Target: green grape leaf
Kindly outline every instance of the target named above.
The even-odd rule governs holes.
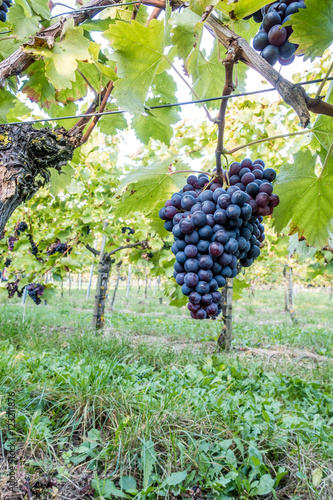
[[[189,5],[190,3],[190,9],[194,12],[199,16],[201,17],[205,11],[208,6],[213,5],[215,6],[219,1],[220,0],[190,0]]]
[[[169,170],[170,165],[177,159],[176,155],[169,156],[161,161],[148,167],[142,167],[128,174],[120,186],[118,193],[119,195],[126,187],[126,191],[123,196],[119,201],[116,208],[116,217],[125,217],[130,213],[138,211],[145,214],[150,212],[158,206],[161,206],[161,202],[167,199],[169,195],[180,190],[184,186],[186,179],[186,174],[178,174],[170,175]]]
[[[328,150],[332,143],[333,139],[333,122],[332,117],[327,116],[323,115],[319,115],[313,125],[312,129],[314,134],[316,138],[323,147]],[[328,92],[326,96],[325,101],[333,105],[333,82],[331,82]]]
[[[61,175],[54,169],[50,169],[51,176],[50,191],[53,196],[57,196],[61,192],[62,192],[71,184],[72,178],[75,172],[72,166],[68,163],[64,167],[63,165]]]
[[[75,116],[77,112],[78,108],[77,104],[73,102],[69,102],[65,107],[53,103],[50,107],[49,114],[52,118],[57,118],[67,116]],[[68,130],[76,124],[77,120],[76,118],[72,119],[67,119],[60,122],[62,126]]]
[[[283,165],[275,183],[274,191],[280,198],[280,205],[274,209],[274,219],[273,224],[278,233],[288,226],[291,234],[298,232],[300,238],[304,236],[309,244],[318,247],[326,245],[333,227],[333,157],[331,156],[321,176],[315,174],[317,155],[313,156],[308,149],[295,155],[293,164]]]
[[[234,278],[233,281],[233,301],[235,301],[241,299],[243,294],[243,291],[250,286],[246,281],[239,278]]]
[[[116,98],[118,106],[122,109],[132,112],[140,113],[144,111],[144,103],[151,85],[155,76],[158,72],[160,64],[163,58],[164,42],[164,25],[162,21],[153,20],[147,28],[136,21],[129,24],[122,22],[118,22],[103,34],[109,40],[114,52],[111,57],[117,64],[117,74],[119,78],[114,85],[113,96]]]
[[[48,0],[30,0],[29,4],[30,3],[32,8],[35,13],[40,15],[43,19],[50,19],[50,10],[48,6]]]
[[[75,80],[75,71],[77,68],[78,60],[87,60],[91,58],[88,50],[90,42],[83,34],[83,29],[80,27],[74,27],[74,19],[68,19],[64,25],[62,36],[60,42],[55,42],[54,46],[50,48],[46,45],[41,47],[33,46],[27,46],[24,48],[25,52],[44,57],[47,80],[58,90],[72,88],[72,84]]]
[[[2,37],[0,45],[0,62],[4,59],[6,58],[16,51],[19,47],[19,45],[15,40],[11,39],[5,39],[5,37]]]
[[[224,67],[219,60],[218,49],[218,42],[215,41],[213,50],[207,59],[201,56],[198,60],[198,77],[194,83],[193,87],[200,99],[209,98],[221,95],[223,88],[225,76],[225,71]],[[220,107],[220,101],[211,101],[209,106],[216,109]]]
[[[104,116],[99,120],[98,124],[99,128],[104,134],[112,136],[116,134],[118,130],[124,130],[127,126],[127,122],[123,114],[119,114],[109,115]],[[119,109],[115,105],[111,104],[107,106],[106,111],[113,111]]]
[[[7,113],[13,108],[14,108],[16,101],[17,100],[15,96],[6,90],[0,89],[0,122],[3,123],[7,123]]]
[[[30,37],[34,35],[38,31],[39,21],[40,20],[39,16],[33,15],[29,8],[24,8],[17,3],[13,3],[11,7],[8,12],[8,21],[12,26],[12,32],[16,39],[19,41],[27,40]]]
[[[49,108],[51,104],[55,102],[55,90],[48,80],[45,75],[45,65],[44,61],[40,60],[35,62],[27,69],[27,73],[28,79],[25,83],[22,90],[25,95],[33,102],[38,104],[42,107],[46,107]]]
[[[333,5],[332,0],[321,0],[319,7],[317,0],[306,0],[306,9],[301,9],[291,17],[291,21],[285,24],[293,26],[293,32],[290,38],[291,42],[299,45],[297,53],[304,54],[304,60],[310,58],[312,60],[316,57],[322,56],[324,50],[332,44],[333,36]]]
[[[199,32],[202,32],[203,24],[199,22],[200,20],[200,16],[189,9],[184,9],[179,13],[177,13],[172,16],[169,22],[173,25],[172,34],[172,42],[177,48],[178,57],[181,59],[186,60],[193,48],[198,42]]]
[[[218,10],[219,10],[230,17],[231,19],[236,20],[242,19],[242,18],[252,14],[269,3],[265,0],[239,0],[238,2],[227,0],[222,0],[214,6]]]
[[[151,110],[147,109],[146,113],[141,115],[135,115],[131,124],[134,129],[138,139],[145,144],[148,144],[151,139],[159,140],[168,145],[174,133],[173,128],[170,126],[180,120],[177,110],[181,108],[162,108],[160,109],[155,109]],[[150,99],[145,103],[148,106],[158,105],[160,101],[156,99]]]
[[[176,102],[176,97],[177,85],[175,81],[172,77],[167,71],[163,71],[163,72],[156,75],[153,81],[152,85],[151,90],[154,96],[159,96],[160,102],[167,103],[172,103]]]

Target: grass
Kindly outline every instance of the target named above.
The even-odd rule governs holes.
[[[32,498],[63,499],[105,498],[166,499],[196,498],[193,492],[199,487],[203,499],[309,499],[328,500],[333,498],[333,399],[332,394],[333,318],[328,292],[315,290],[299,292],[295,298],[295,309],[299,323],[295,326],[283,308],[282,290],[259,290],[234,304],[234,344],[238,349],[229,354],[215,352],[215,342],[221,326],[220,321],[198,322],[188,319],[187,312],[161,304],[154,295],[144,301],[142,290],[133,289],[127,301],[123,286],[117,299],[115,312],[106,314],[107,327],[103,335],[97,336],[90,331],[93,298],[86,302],[85,291],[66,292],[63,300],[57,294],[49,305],[36,307],[29,301],[24,309],[17,300],[0,299],[0,332],[1,450],[8,448],[8,434],[3,424],[8,394],[15,391],[16,412],[15,435],[20,466],[17,471],[22,500],[31,491]],[[292,356],[294,350],[326,356],[318,363]],[[269,353],[280,349],[280,356],[252,356],[260,350]],[[4,462],[3,469],[2,490],[9,496]]]

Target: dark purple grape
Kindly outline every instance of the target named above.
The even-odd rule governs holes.
[[[202,207],[202,211],[206,214],[214,214],[215,210],[216,210],[216,206],[214,202],[209,200],[207,200],[203,202]]]
[[[164,222],[164,227],[167,231],[172,232],[173,230],[174,225],[173,224],[172,220],[168,220]]]
[[[204,270],[206,269],[200,269],[198,272],[198,277],[200,281],[203,281],[210,282],[213,277],[213,273],[210,269]]]
[[[252,172],[247,172],[249,173],[246,173],[242,176],[241,181],[246,187],[247,185],[255,180],[255,177]]]
[[[191,244],[195,245],[197,244],[199,240],[199,236],[197,231],[195,231],[189,235],[185,235],[185,240],[186,244]]]
[[[213,229],[208,225],[206,225],[204,226],[198,230],[199,235],[201,239],[206,240],[210,240],[210,239],[213,235]]]
[[[276,177],[276,172],[275,170],[271,168],[268,168],[263,171],[263,178],[269,181],[270,182],[274,181]]]
[[[218,288],[218,284],[216,280],[215,279],[211,279],[213,280],[210,280],[209,284],[210,290],[210,292],[213,292],[217,290]]]
[[[253,40],[253,45],[254,49],[258,51],[262,51],[268,44],[269,46],[268,35],[265,31],[261,30],[263,31],[259,31]]]
[[[213,301],[211,304],[205,307],[205,310],[208,316],[213,316],[217,315],[218,311],[218,307]]]
[[[214,218],[212,214],[207,214],[207,225],[208,225],[212,228],[214,227],[215,223],[215,222]]]
[[[177,240],[175,243],[176,246],[178,251],[182,251],[184,250],[186,246],[186,242],[183,240]]]
[[[244,267],[250,267],[253,263],[253,259],[251,258],[247,258],[240,260],[240,264]]]
[[[245,193],[242,191],[239,190],[233,193],[231,198],[232,204],[236,205],[241,206],[247,201],[247,197]],[[231,204],[230,206],[232,206]]]
[[[183,284],[181,289],[183,294],[187,296],[189,296],[193,291],[193,289],[187,286],[185,282],[184,284]]]
[[[228,266],[224,266],[221,272],[222,277],[226,278],[230,278],[232,274],[232,268]]]
[[[215,276],[215,278],[214,278],[218,284],[218,287],[221,288],[225,286],[226,282],[226,281],[225,277],[220,274],[220,275]],[[224,268],[223,268],[221,272],[222,272]]]
[[[229,172],[229,178],[234,175],[238,175],[241,169],[242,168],[240,163],[238,162],[234,162],[230,165]]]
[[[280,26],[282,25],[276,25],[272,27],[268,33],[268,38],[269,44],[276,46],[280,46],[286,41],[287,37],[287,30],[283,27]]]
[[[195,289],[195,291],[202,295],[209,293],[209,285],[207,282],[203,281],[199,281]]]
[[[260,254],[260,249],[259,247],[254,245],[247,254],[248,259],[249,258],[256,259]]]
[[[241,180],[239,176],[238,175],[234,175],[229,178],[229,183],[231,186],[236,184],[240,182]]]
[[[210,245],[210,242],[206,240],[199,240],[198,245],[197,243],[197,248],[200,253],[205,253],[207,252]]]
[[[171,228],[173,234],[176,238],[183,239],[184,236],[180,228],[179,224],[175,224],[177,225],[174,225],[172,229]],[[173,224],[172,221],[168,221],[164,224],[164,225],[168,223],[169,222],[172,224]]]
[[[288,6],[285,12],[285,16],[289,16],[299,11],[299,9],[304,8],[304,4],[300,3],[302,2],[294,1]]]
[[[215,291],[211,293],[212,299],[213,302],[216,303],[220,303],[222,299],[222,294],[220,292],[216,291]]]
[[[202,203],[198,202],[194,204],[191,208],[190,212],[191,214],[197,212],[197,211],[201,211],[202,207]]]
[[[173,219],[173,217],[177,214],[177,210],[174,206],[170,205],[165,208],[165,216],[169,219]]]
[[[171,199],[171,206],[176,207],[174,208],[180,209],[181,207],[181,202],[182,196],[179,194],[177,193],[173,195]]]
[[[183,191],[187,193],[193,190],[193,186],[189,184],[186,184],[183,189]]]
[[[177,284],[181,286],[182,285],[184,284],[184,280],[186,273],[177,273],[177,276],[175,277]]]
[[[187,258],[192,258],[196,257],[196,256],[198,252],[197,247],[194,245],[187,245],[184,250],[184,253]]]
[[[246,174],[246,173],[250,173],[251,171],[251,169],[247,167],[242,167],[242,168],[239,174],[239,177],[242,178],[242,176]],[[252,167],[252,163],[251,161],[251,165]]]
[[[198,179],[195,175],[191,174],[187,179],[187,184],[189,184],[193,186],[197,183]]]
[[[187,306],[188,310],[194,313],[195,313],[200,309],[200,305],[198,304],[199,305],[192,304],[194,303],[189,302]],[[193,293],[195,293],[194,291]]]
[[[184,281],[187,286],[191,288],[195,288],[199,281],[198,275],[192,272],[185,274],[185,276]]]
[[[207,314],[205,310],[203,309],[199,309],[196,314],[196,318],[200,320],[205,319],[207,318]]]
[[[209,190],[204,190],[199,197],[201,202],[209,201],[213,201],[213,193]]]
[[[199,264],[201,269],[205,269],[206,270],[210,269],[213,265],[213,259],[208,255],[203,255],[199,260]]]
[[[259,188],[259,193],[263,192],[269,195],[271,195],[273,192],[273,188],[272,184],[268,183],[263,183]]]
[[[193,304],[198,305],[200,303],[201,299],[201,294],[198,294],[200,293],[193,291],[189,296],[189,301]]]
[[[258,194],[259,190],[259,186],[256,183],[252,182],[253,183],[249,183],[246,187],[246,191],[250,196],[254,197]]]
[[[222,225],[226,224],[228,222],[228,218],[226,210],[222,209],[217,209],[214,214],[213,216],[215,221],[219,224]]]
[[[202,294],[201,300],[201,304],[205,306],[206,306],[212,303],[212,297],[210,293],[208,293],[203,295]]]
[[[214,182],[215,183],[211,184],[210,189],[213,193],[217,190],[215,189],[218,189],[222,187],[220,183]]]
[[[195,227],[194,223],[191,219],[185,218],[187,219],[182,219],[179,223],[179,227],[182,233],[187,235],[192,233],[194,231]]]
[[[188,258],[184,265],[185,271],[189,273],[190,272],[196,273],[198,272],[200,268],[198,260],[193,258]]]
[[[179,251],[181,252],[177,252],[176,257],[176,261],[180,263],[180,264],[184,264],[186,262],[187,258],[187,257],[183,251]]]
[[[281,22],[281,16],[275,11],[268,13],[264,16],[263,21],[263,29],[268,33],[273,26],[279,24],[280,26]]]
[[[225,244],[224,248],[225,252],[231,254],[235,253],[238,249],[238,244],[236,239],[234,238],[230,238],[228,242]]]
[[[219,188],[215,190],[213,194],[213,200],[215,203],[215,204],[217,203],[217,199],[218,199],[220,195],[225,194],[226,194],[226,192],[223,188]]]
[[[273,208],[279,205],[280,201],[278,196],[274,194],[273,193],[270,197],[269,205]]]
[[[226,212],[229,219],[237,219],[241,214],[241,209],[238,205],[234,204],[232,204],[227,207]]]
[[[291,58],[295,54],[297,47],[297,45],[292,43],[287,40],[279,47],[279,50],[280,58],[287,60]]]
[[[227,209],[228,207],[231,203],[231,196],[228,195],[228,194],[224,194],[220,196],[217,201],[218,206],[223,209]]]
[[[181,203],[181,207],[185,210],[190,210],[192,206],[196,203],[196,199],[191,195],[189,194],[185,194],[182,198]]]
[[[242,238],[243,237],[247,240],[249,240],[251,237],[252,233],[248,228],[244,227],[245,228],[241,228],[240,234]]]
[[[200,177],[199,175],[198,181],[198,185],[202,188],[207,184],[209,183],[209,181],[208,177],[204,176]]]
[[[180,263],[176,261],[174,264],[174,270],[178,273],[183,273],[185,270],[184,266]]]
[[[261,9],[260,9],[253,14],[253,19],[255,22],[260,24],[263,20],[263,15],[261,11]]]
[[[293,63],[295,59],[295,56],[293,56],[289,59],[285,59],[279,58],[278,61],[282,66],[287,66]]]
[[[279,48],[275,46],[270,44],[261,52],[261,56],[270,64],[273,66],[275,65],[279,58]]]
[[[179,223],[183,218],[183,214],[181,213],[177,213],[173,218],[172,222],[173,222],[174,225],[179,224]]]
[[[214,257],[218,257],[223,253],[224,249],[223,245],[217,241],[210,244],[209,251],[210,255]]]

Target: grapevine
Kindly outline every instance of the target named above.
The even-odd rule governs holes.
[[[18,222],[15,226],[15,236],[18,236],[28,228],[28,226],[23,220],[22,222]]]
[[[53,255],[57,253],[63,254],[67,252],[68,253],[72,252],[71,251],[71,248],[68,247],[67,243],[62,243],[59,241],[58,241],[53,244],[47,249],[47,253],[49,256]]]
[[[198,176],[190,175],[185,186],[171,197],[159,211],[159,216],[164,222],[165,229],[174,234],[174,242],[171,249],[176,258],[173,275],[178,285],[182,286],[182,293],[189,297],[188,308],[193,319],[216,318],[221,311],[221,294],[218,290],[226,285],[227,278],[234,278],[242,267],[249,267],[260,254],[260,244],[265,240],[263,217],[272,214],[273,210],[279,203],[279,197],[273,194],[272,182],[276,176],[275,170],[265,167],[264,161],[259,159],[253,162],[249,159],[244,159],[241,163],[237,162],[232,163],[226,177],[229,181],[224,188],[217,178],[210,182],[208,176],[203,173]]]

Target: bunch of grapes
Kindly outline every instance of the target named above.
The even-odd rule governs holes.
[[[50,256],[57,253],[63,254],[66,252],[70,253],[70,250],[67,244],[68,243],[62,243],[59,241],[57,241],[57,242],[51,245],[47,250],[47,254]]]
[[[272,182],[277,175],[272,168],[265,169],[265,163],[258,159],[253,162],[248,158],[239,163],[234,161],[227,173],[229,185],[225,190],[216,178],[211,184],[207,175],[203,173],[198,176],[190,175],[183,189],[171,197],[159,211],[159,216],[164,222],[165,229],[174,234],[174,242],[171,249],[177,259],[174,265],[174,277],[177,283],[182,286],[182,293],[189,297],[188,308],[193,319],[216,318],[221,311],[220,303],[222,296],[218,289],[226,286],[226,279],[235,277],[242,266],[249,267],[260,254],[260,245],[264,240],[263,215],[270,215],[279,202],[279,198],[272,194],[273,190]]]
[[[21,297],[23,293],[23,289],[20,291],[19,292],[18,285],[21,279],[17,279],[13,282],[11,282],[6,285],[6,286],[8,293],[8,298],[11,299],[17,292],[18,297]]]
[[[12,0],[0,0],[0,21],[5,22],[6,22],[8,10],[12,3]]]
[[[27,285],[27,290],[29,297],[33,300],[36,305],[38,305],[42,302],[41,301],[40,297],[43,295],[44,291],[44,286],[40,284],[34,284],[32,283]]]
[[[289,65],[295,60],[295,53],[298,45],[291,43],[288,39],[292,32],[292,26],[282,26],[282,24],[291,19],[291,15],[306,7],[304,0],[297,1],[291,0],[280,0],[267,5],[260,10],[253,14],[254,21],[261,23],[259,31],[253,40],[253,46],[255,50],[260,51],[262,57],[273,66],[278,62],[282,65]]]
[[[38,252],[38,248],[33,239],[32,235],[30,233],[29,235],[29,239],[31,247],[31,253],[36,256],[37,256]]]
[[[125,234],[126,234],[127,231],[129,236],[130,235],[131,235],[135,233],[135,230],[129,227],[122,227],[121,230],[122,233]]]
[[[11,265],[12,260],[13,259],[7,258],[4,264],[4,267],[7,268]]]
[[[8,239],[8,247],[9,251],[13,251],[14,249],[14,245],[17,240],[18,239],[13,236],[10,236]]]
[[[28,226],[23,220],[22,222],[18,222],[15,227],[15,236],[18,236],[28,228]]]

